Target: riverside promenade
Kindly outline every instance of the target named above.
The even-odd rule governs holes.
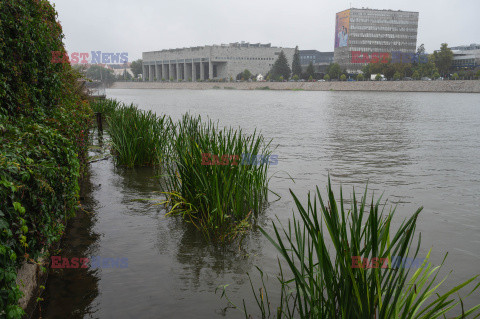
[[[358,82],[354,81],[350,82],[283,82],[115,82],[109,89],[179,89],[198,90],[221,89],[254,90],[258,89],[281,90],[329,91],[374,91],[397,92],[442,92],[465,93],[480,93],[480,80],[456,81],[450,80],[446,81],[366,81]]]

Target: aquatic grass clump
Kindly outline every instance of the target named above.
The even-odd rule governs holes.
[[[225,159],[245,153],[270,155],[269,144],[265,142],[264,137],[255,131],[252,135],[245,135],[241,129],[221,128],[210,120],[204,123],[200,116],[196,117],[186,114],[176,126],[175,134],[172,140],[172,149],[167,186],[167,203],[171,205],[170,213],[181,215],[203,232],[206,238],[211,241],[226,242],[232,241],[250,226],[250,218],[260,212],[267,199],[268,184],[267,171],[269,164],[265,162],[258,165],[235,165],[232,160],[211,165],[205,165],[204,153],[209,153]]]
[[[278,279],[281,286],[281,296],[276,308],[271,305],[264,281],[264,273],[260,270],[262,285],[258,295],[251,285],[261,318],[426,318],[444,318],[447,313],[456,307],[461,307],[461,315],[455,318],[466,318],[479,312],[480,304],[464,311],[462,301],[452,297],[468,285],[474,284],[476,276],[462,283],[443,294],[438,291],[445,278],[438,283],[436,279],[443,264],[434,268],[429,261],[430,251],[420,268],[413,270],[408,267],[396,267],[390,263],[392,256],[407,257],[412,254],[416,259],[422,238],[419,235],[416,247],[412,248],[417,219],[422,208],[418,209],[410,218],[402,223],[396,232],[391,233],[391,223],[395,209],[386,215],[380,207],[380,199],[375,202],[373,198],[370,204],[366,203],[366,191],[359,204],[354,193],[349,211],[345,207],[342,192],[338,204],[328,181],[328,203],[324,203],[318,187],[313,200],[309,193],[306,207],[302,205],[297,197],[291,192],[301,219],[293,218],[286,228],[278,226],[273,222],[274,237],[270,236],[265,230],[261,229],[262,233],[270,241],[280,254]],[[357,267],[353,262],[358,256],[369,258],[388,258],[389,263],[386,269],[379,267]],[[291,277],[285,278],[281,261],[288,266]],[[249,318],[244,300],[243,307],[232,305],[243,312]],[[477,284],[467,297],[477,290],[480,284]],[[226,296],[225,285],[222,296]],[[333,251],[327,248],[333,246]]]
[[[162,164],[169,139],[170,121],[164,116],[159,117],[154,112],[139,110],[134,104],[128,105],[122,105],[116,107],[107,120],[112,147],[117,163],[128,167],[141,166],[158,166]]]
[[[102,113],[105,117],[109,117],[123,104],[115,99],[96,99],[90,103],[91,106],[93,111],[97,113]]]

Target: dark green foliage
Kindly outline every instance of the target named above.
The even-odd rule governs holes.
[[[339,79],[341,73],[341,69],[338,63],[333,63],[329,65],[327,69],[327,73],[328,73],[331,79]]]
[[[0,239],[0,317],[20,318],[23,312],[18,305],[19,290],[15,283],[17,267],[27,259],[33,262],[42,254],[42,250],[61,237],[67,218],[72,215],[76,206],[78,187],[78,178],[86,164],[88,141],[88,131],[91,121],[91,110],[83,91],[78,72],[74,71],[68,63],[52,63],[52,51],[65,53],[62,41],[63,36],[61,26],[56,20],[56,12],[47,0],[5,0],[0,2]]]
[[[453,53],[451,49],[449,48],[447,43],[442,43],[441,46],[440,50],[435,52],[434,55],[434,62],[440,73],[443,77],[449,73],[451,66],[453,62]]]
[[[131,64],[131,68],[133,74],[136,79],[140,73],[141,75],[143,72],[142,68],[143,64],[143,60],[141,59],[137,59],[139,60],[133,61]]]
[[[287,59],[282,49],[277,59],[272,67],[271,71],[269,72],[272,79],[277,80],[279,80],[281,76],[284,79],[288,79],[290,78],[291,70],[288,63]]]
[[[295,51],[293,56],[292,67],[292,76],[296,76],[300,77],[302,73],[300,58],[300,56],[298,46],[296,46]]]
[[[108,85],[113,83],[115,80],[115,76],[113,70],[105,68],[101,66],[97,65],[92,65],[87,69],[86,73],[86,77],[89,79],[99,81]]]
[[[306,78],[310,78],[310,76],[313,80],[314,74],[314,67],[312,62],[310,62],[306,70],[305,76]]]

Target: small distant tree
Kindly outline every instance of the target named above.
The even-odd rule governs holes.
[[[233,82],[233,77],[231,75],[229,81],[232,82]]]
[[[340,76],[340,80],[342,81],[346,81],[346,76],[347,75],[343,74]]]
[[[329,73],[330,78],[334,79],[338,79],[341,73],[341,69],[339,65],[340,64],[334,63],[332,64],[330,64],[327,70],[328,75]]]
[[[476,74],[476,78],[479,79],[480,79],[480,70],[478,70]]]
[[[284,77],[282,76],[280,76],[279,79],[279,81],[283,82],[284,81]]]
[[[143,60],[142,59],[138,59],[138,60],[132,62],[130,68],[131,66],[131,70],[134,75],[135,78],[137,78],[139,74],[140,74],[144,73],[142,71]]]
[[[173,82],[174,81],[173,77],[170,77],[170,82]]]
[[[380,81],[382,78],[383,77],[379,74],[377,74],[375,78],[376,81]]]
[[[292,67],[292,75],[295,76],[300,77],[302,72],[300,61],[300,56],[298,46],[296,46],[295,51],[293,56]]]
[[[314,73],[314,67],[312,62],[310,60],[310,62],[306,70],[306,77],[310,78],[311,76],[313,79]]]
[[[460,76],[456,73],[454,73],[452,77],[454,80],[457,80],[459,77]]]
[[[295,74],[292,79],[295,81],[298,81],[299,80],[299,76],[296,74]]]
[[[396,71],[393,77],[394,80],[400,80],[402,79],[402,75],[401,73],[397,71],[397,73]]]
[[[190,76],[188,79],[188,82],[191,82],[192,80],[192,78]]]
[[[243,77],[247,80],[252,78],[252,73],[247,69],[245,69],[243,73]]]
[[[453,60],[453,53],[451,49],[449,48],[447,43],[442,43],[439,51],[434,53],[434,61],[436,66],[440,72],[440,74],[444,75],[448,73],[452,64]]]
[[[166,81],[165,78],[162,78],[161,81],[164,82]]]
[[[330,77],[329,74],[325,74],[324,79],[326,81],[330,81]]]
[[[361,73],[357,75],[357,81],[363,81],[364,79],[363,73],[362,75]]]
[[[266,78],[266,81],[270,81],[270,78],[271,80],[269,73]]]
[[[433,75],[433,79],[438,79],[440,76],[441,75],[437,72],[436,71]]]
[[[309,82],[312,82],[313,81],[313,77],[310,75],[308,79]]]
[[[275,79],[279,79],[281,75],[284,79],[288,79],[290,77],[291,71],[290,66],[289,68],[288,62],[283,50],[282,50],[279,55],[277,59],[273,65],[271,70],[270,72],[271,76]]]
[[[412,78],[416,80],[419,80],[420,79],[420,75],[418,71],[416,70],[415,70],[412,75]]]

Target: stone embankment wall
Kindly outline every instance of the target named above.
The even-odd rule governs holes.
[[[267,87],[271,90],[295,90],[318,91],[379,91],[402,92],[446,92],[469,93],[480,93],[480,80],[471,80],[467,81],[380,81],[348,82],[229,82],[178,82],[116,82],[109,88],[114,89],[185,89],[196,90],[219,89],[230,89],[247,90],[264,89]]]

